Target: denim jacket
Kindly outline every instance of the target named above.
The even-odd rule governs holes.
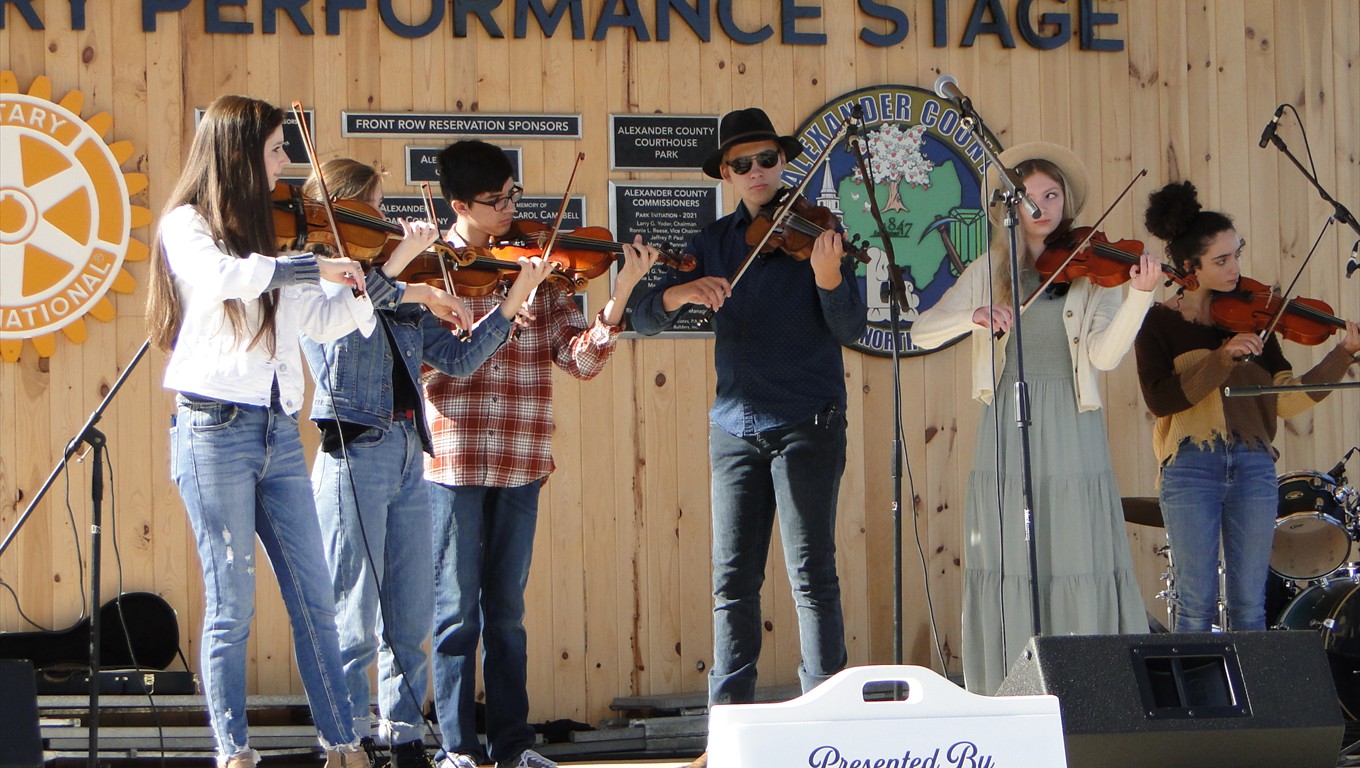
[[[420,386],[422,362],[450,376],[469,376],[507,340],[511,324],[499,311],[491,312],[474,326],[470,341],[461,341],[421,304],[400,304],[405,285],[398,283],[393,291],[375,290],[378,281],[392,282],[376,268],[367,276],[380,328],[367,337],[355,332],[322,345],[304,336],[301,345],[316,384],[311,413],[312,420],[335,420],[388,431],[393,418],[392,347],[388,340],[388,330],[402,353],[410,380]],[[433,451],[424,412],[424,398],[420,398],[415,419],[425,452]]]

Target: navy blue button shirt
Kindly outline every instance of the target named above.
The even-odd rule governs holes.
[[[860,338],[866,327],[866,308],[859,291],[852,262],[842,265],[842,284],[830,291],[818,288],[810,262],[776,255],[756,258],[712,321],[715,337],[716,399],[710,413],[711,420],[725,431],[740,438],[804,423],[832,404],[844,409],[846,401],[841,345]],[[641,297],[632,312],[631,327],[641,334],[652,335],[667,329],[681,313],[664,311],[662,295],[667,288],[704,276],[732,277],[749,252],[744,237],[753,217],[742,203],[736,211],[714,222],[695,236],[687,250],[698,260],[697,268],[690,273],[671,272],[667,279]]]

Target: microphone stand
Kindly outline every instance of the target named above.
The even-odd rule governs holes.
[[[1284,141],[1277,132],[1272,132],[1268,140],[1292,162],[1315,189],[1321,198],[1333,207],[1335,221],[1348,225],[1356,234],[1360,236],[1360,224],[1346,207],[1332,197],[1309,170],[1305,168],[1289,149]]]
[[[901,310],[907,303],[903,273],[896,260],[892,240],[888,235],[876,197],[872,192],[873,179],[867,164],[866,154],[860,146],[862,139],[857,135],[855,127],[860,119],[861,106],[857,105],[849,133],[849,146],[869,192],[868,197],[871,215],[876,222],[888,263],[889,283],[884,290],[888,298],[893,369],[893,407],[894,428],[892,442],[892,458],[890,470],[893,484],[891,511],[894,535],[894,568],[893,575],[894,593],[893,618],[894,640],[894,664],[903,664],[903,582],[902,511],[903,447],[901,437],[903,433],[902,392],[900,371],[901,351],[900,334]]]
[[[1332,391],[1345,389],[1360,388],[1360,381],[1349,381],[1326,384],[1272,385],[1246,385],[1235,387],[1223,387],[1223,397],[1243,397],[1300,392]]]
[[[1029,393],[1024,368],[1023,337],[1021,319],[1020,272],[1018,233],[1019,220],[1017,210],[1022,204],[1037,218],[1037,207],[1027,198],[1022,181],[1015,171],[1006,167],[999,158],[1000,144],[966,100],[957,102],[964,116],[962,121],[977,140],[986,157],[986,164],[997,167],[1003,189],[997,192],[999,199],[992,202],[1004,206],[1003,226],[1007,228],[1012,289],[1013,324],[1011,330],[1015,340],[1016,383],[1015,387],[1016,421],[1020,435],[1022,479],[1022,509],[1027,555],[1030,593],[1031,635],[1041,635],[1040,602],[1038,583],[1031,445],[1029,431],[1031,424]],[[1002,637],[1004,653],[1006,640]]]
[[[101,638],[100,582],[102,525],[103,469],[106,436],[95,427],[107,407],[150,347],[149,340],[144,342],[101,402],[66,446],[63,455],[0,546],[0,556],[4,553],[58,476],[67,466],[72,456],[86,443],[94,454],[91,472],[90,585],[91,604],[90,623],[90,659],[87,768],[98,768],[98,713],[100,689],[99,675]]]

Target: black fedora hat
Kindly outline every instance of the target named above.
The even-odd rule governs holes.
[[[705,161],[701,169],[707,176],[718,179],[722,178],[721,168],[723,156],[731,146],[743,143],[768,140],[775,141],[783,151],[786,163],[802,154],[802,145],[793,136],[780,136],[764,111],[758,108],[753,107],[727,113],[721,119],[719,129],[719,147]]]

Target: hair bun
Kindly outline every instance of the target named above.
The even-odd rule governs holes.
[[[1197,193],[1193,184],[1188,181],[1170,184],[1151,194],[1145,216],[1145,225],[1149,232],[1161,239],[1168,242],[1189,231],[1202,208],[1197,198]]]

